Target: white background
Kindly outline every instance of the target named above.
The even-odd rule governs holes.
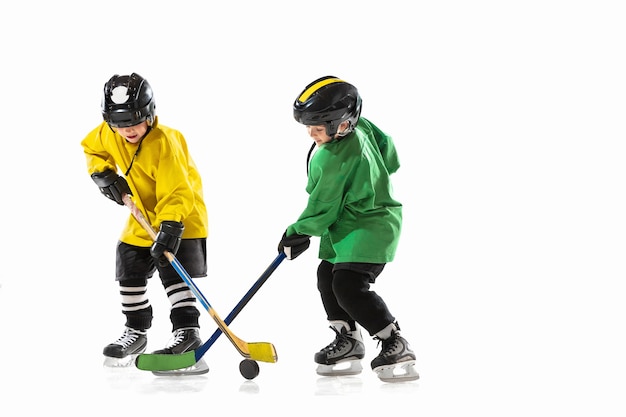
[[[77,416],[92,411],[153,415],[226,412],[296,413],[383,412],[428,416],[475,415],[624,415],[625,361],[623,284],[626,226],[624,116],[626,109],[625,14],[619,1],[340,1],[294,2],[271,0],[210,3],[151,1],[72,2],[72,0],[3,3],[0,15],[2,159],[0,166],[4,266],[0,279],[0,352],[2,356],[0,406],[17,416],[43,410]],[[307,84],[322,75],[336,75],[358,86],[364,101],[363,115],[394,137],[403,165],[394,178],[397,198],[404,202],[404,232],[396,258],[373,288],[385,298],[418,356],[419,382],[395,385],[380,383],[367,366],[379,349],[368,338],[364,374],[354,378],[318,378],[312,354],[332,339],[315,287],[316,249],[310,250],[294,261],[285,261],[230,328],[243,340],[274,342],[280,355],[277,364],[261,364],[261,375],[247,382],[238,374],[239,355],[223,338],[204,356],[212,370],[202,378],[160,378],[136,369],[111,371],[102,367],[102,348],[121,334],[123,323],[114,275],[114,247],[128,211],[102,197],[86,172],[80,140],[100,122],[101,88],[111,75],[133,72],[146,76],[154,89],[160,123],[182,130],[203,177],[210,221],[209,277],[196,283],[223,318],[276,256],[276,245],[285,228],[297,218],[305,203],[305,162],[310,140],[291,115],[292,101]],[[156,311],[148,349],[161,348],[169,337],[168,307],[158,281],[151,280],[149,292]],[[215,327],[208,314],[202,314],[203,337],[208,338]]]

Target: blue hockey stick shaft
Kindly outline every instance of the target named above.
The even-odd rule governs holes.
[[[284,252],[281,252],[273,261],[247,292],[244,296],[228,315],[223,321],[229,326],[232,322],[271,275],[285,258],[286,256]],[[196,362],[200,360],[220,336],[222,333],[221,329],[218,327],[209,339],[205,342],[200,347],[196,348],[195,353]]]

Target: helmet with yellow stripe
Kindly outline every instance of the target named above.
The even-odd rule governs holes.
[[[345,136],[353,130],[357,123],[361,113],[362,101],[357,89],[349,83],[334,76],[324,76],[312,82],[299,94],[294,103],[293,108],[296,121],[307,126],[325,125],[327,136],[335,137],[340,124],[345,121],[349,122],[348,128],[340,132],[340,136]]]

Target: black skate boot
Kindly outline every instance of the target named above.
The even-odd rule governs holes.
[[[399,326],[395,323],[392,328],[390,337],[386,339],[382,339],[379,337],[375,337],[382,346],[381,352],[377,357],[372,360],[371,365],[372,369],[382,381],[389,382],[396,382],[417,380],[419,376],[415,369],[415,363],[416,357],[414,353],[411,349],[408,342],[400,335]]]
[[[199,328],[182,328],[174,331],[170,340],[165,348],[153,352],[153,354],[181,354],[195,350],[203,344],[199,334]],[[203,359],[201,359],[190,367],[181,369],[166,371],[153,371],[153,374],[162,376],[173,375],[197,375],[207,373],[209,369],[206,363]]]
[[[343,324],[332,323],[330,327],[336,334],[336,338],[328,345],[315,354],[314,360],[318,365],[316,372],[320,375],[325,376],[355,375],[360,373],[362,369],[361,360],[364,356],[365,349],[359,329],[352,330],[348,330],[347,323]]]
[[[152,352],[156,354],[181,354],[193,350],[203,344],[199,336],[199,329],[195,328],[182,328],[174,331],[168,344],[165,348]]]
[[[145,331],[140,331],[127,327],[124,331],[123,335],[116,341],[108,345],[102,350],[105,357],[105,366],[114,367],[123,367],[132,364],[135,357],[145,351],[147,344],[147,337]]]

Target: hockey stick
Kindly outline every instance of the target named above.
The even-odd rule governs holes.
[[[193,351],[186,352],[181,354],[157,354],[143,353],[138,356],[136,360],[136,365],[138,369],[152,371],[167,371],[181,369],[192,366],[199,361],[221,335],[223,331],[218,327],[209,339]],[[226,325],[230,325],[237,316],[285,258],[285,253],[281,252],[268,267],[224,320]]]
[[[239,338],[231,331],[223,320],[218,315],[193,281],[191,277],[172,253],[165,251],[164,255],[193,293],[205,308],[221,330],[244,358],[273,363],[277,362],[277,356],[275,348],[270,342],[260,342],[248,343]],[[135,218],[148,233],[154,241],[157,235],[151,225],[142,213],[133,202],[128,194],[123,194],[123,203],[128,207]]]

